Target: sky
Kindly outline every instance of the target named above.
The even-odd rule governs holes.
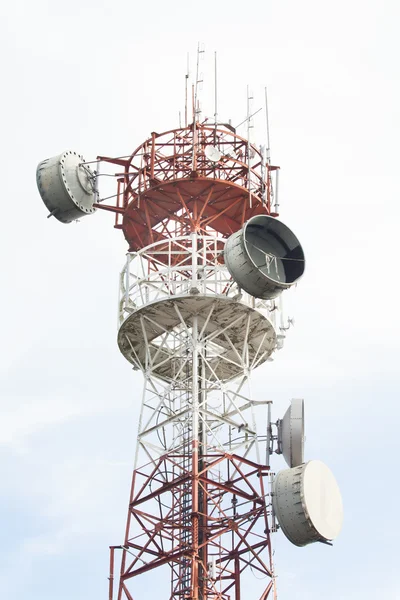
[[[119,353],[116,342],[118,279],[126,248],[122,233],[113,229],[112,216],[102,211],[69,226],[48,219],[36,187],[35,172],[38,162],[71,148],[89,158],[129,154],[152,132],[177,127],[179,111],[183,111],[186,55],[191,52],[191,73],[198,40],[205,44],[203,107],[212,116],[212,63],[214,50],[218,53],[219,115],[238,124],[246,117],[246,85],[254,91],[254,107],[262,106],[264,85],[268,86],[272,161],[281,166],[280,187],[281,217],[301,240],[307,259],[307,272],[295,291],[288,293],[287,306],[296,322],[276,360],[254,372],[254,397],[274,399],[274,416],[282,416],[291,397],[306,398],[306,459],[321,459],[332,469],[342,490],[345,514],[343,530],[332,548],[318,544],[299,550],[279,534],[273,539],[280,600],[332,599],[350,600],[400,599],[398,556],[400,484],[397,475],[399,403],[398,228],[400,214],[398,169],[400,128],[399,3],[394,0],[281,1],[227,2],[155,2],[72,0],[66,3],[27,0],[3,4],[1,19],[1,163],[4,168],[0,249],[2,261],[0,395],[0,459],[2,468],[0,574],[0,595],[8,600],[83,600],[107,597],[108,546],[123,539],[138,416],[141,380]],[[260,112],[255,141],[265,143],[265,121]]]

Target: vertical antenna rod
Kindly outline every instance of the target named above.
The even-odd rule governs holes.
[[[265,87],[265,107],[266,119],[267,139],[267,147],[266,154],[267,162],[269,165],[271,161],[270,156],[270,140],[269,121],[268,104],[267,87]]]
[[[196,112],[197,106],[197,99],[198,87],[199,71],[199,67],[200,47],[200,42],[198,42],[197,54],[196,65],[196,79],[195,83],[194,102],[194,108]],[[195,118],[195,112],[194,114],[194,120]]]
[[[196,157],[197,142],[196,119],[196,99],[195,86],[196,85],[192,84],[192,115],[193,119],[192,124],[193,122],[193,135],[192,158],[192,171],[196,172],[196,166],[197,162]]]
[[[197,164],[197,150],[198,142],[197,144],[198,137],[196,124],[197,122],[197,117],[200,113],[199,109],[198,96],[198,85],[201,81],[199,79],[199,68],[200,56],[205,50],[200,48],[200,42],[198,42],[197,56],[196,67],[196,78],[194,88],[192,85],[193,103],[193,138],[192,161],[192,170],[196,172]]]
[[[214,55],[214,115],[215,129],[217,125],[218,107],[217,98],[218,100],[217,93],[218,92],[217,85],[217,52],[215,52]]]
[[[266,119],[267,141],[266,157],[267,167],[268,189],[273,201],[273,210],[275,214],[279,214],[279,201],[278,197],[279,185],[279,168],[275,168],[275,189],[272,185],[271,171],[269,167],[271,165],[270,146],[270,136],[269,121],[268,102],[267,87],[265,87],[265,107]]]
[[[251,209],[252,207],[251,181],[250,151],[250,128],[251,110],[250,101],[252,98],[250,97],[249,86],[247,86],[247,144],[247,151],[248,173],[248,181],[249,201],[249,205]]]
[[[185,127],[189,126],[188,125],[188,118],[187,120],[188,114],[188,90],[189,70],[189,53],[187,53],[187,67],[185,77]]]
[[[200,110],[199,111],[198,90],[198,84],[202,82],[202,78],[200,81],[199,76],[199,66],[200,58],[201,54],[204,54],[204,49],[205,48],[201,49],[200,42],[198,42],[197,56],[196,69],[195,93],[195,115],[199,114]]]

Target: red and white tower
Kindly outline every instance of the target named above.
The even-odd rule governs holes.
[[[300,278],[304,270],[304,255],[298,239],[277,217],[276,178],[278,170],[260,150],[238,135],[229,124],[200,122],[196,113],[190,126],[153,134],[127,158],[98,157],[96,171],[73,151],[43,162],[38,167],[38,187],[45,203],[53,217],[65,223],[100,209],[115,213],[115,227],[123,230],[129,249],[120,278],[118,345],[122,354],[143,376],[139,427],[125,535],[121,543],[111,548],[109,600],[140,600],[138,578],[154,570],[154,593],[166,600],[228,600],[276,598],[270,535],[275,529],[274,511],[287,537],[297,545],[332,539],[338,532],[340,516],[335,515],[328,533],[307,509],[300,487],[323,485],[335,496],[335,481],[317,465],[303,464],[303,407],[295,403],[274,432],[270,419],[260,420],[260,405],[269,416],[270,402],[252,399],[249,384],[252,371],[265,363],[282,346],[284,335],[277,297]],[[274,443],[290,465],[278,479],[272,500],[269,458]],[[116,190],[112,202],[101,199],[99,180],[107,168],[115,176]],[[340,513],[340,495],[333,509]],[[249,585],[252,572],[258,577]]]

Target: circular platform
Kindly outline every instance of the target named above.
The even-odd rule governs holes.
[[[176,179],[151,186],[133,199],[126,208],[123,219],[123,231],[131,251],[138,250],[150,244],[170,238],[162,228],[157,231],[157,226],[163,221],[170,218],[184,210],[184,214],[191,214],[190,220],[193,230],[204,231],[209,227],[227,237],[242,227],[244,222],[255,215],[266,214],[267,210],[260,199],[254,194],[249,205],[249,191],[233,181],[206,178],[201,176]]]
[[[166,380],[184,380],[191,376],[191,360],[187,360],[191,353],[191,329],[194,315],[198,317],[199,342],[201,342],[207,379],[226,381],[242,374],[246,367],[253,368],[266,361],[276,347],[276,332],[270,320],[260,312],[232,299],[212,296],[188,295],[163,300],[149,304],[136,311],[124,321],[119,330],[118,337],[119,348],[126,359],[139,369],[145,370],[149,369],[157,376]]]

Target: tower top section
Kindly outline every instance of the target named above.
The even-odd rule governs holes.
[[[116,212],[116,227],[122,229],[131,251],[135,251],[154,243],[195,232],[203,234],[216,233],[225,238],[239,230],[248,219],[259,214],[277,216],[273,193],[272,176],[279,168],[269,164],[265,156],[263,147],[258,148],[242,137],[238,136],[230,124],[208,124],[194,121],[189,126],[160,133],[155,133],[135,150],[130,157],[118,158],[100,156],[98,160],[123,167],[115,176],[117,180],[117,192],[114,205],[99,201],[93,206]]]

